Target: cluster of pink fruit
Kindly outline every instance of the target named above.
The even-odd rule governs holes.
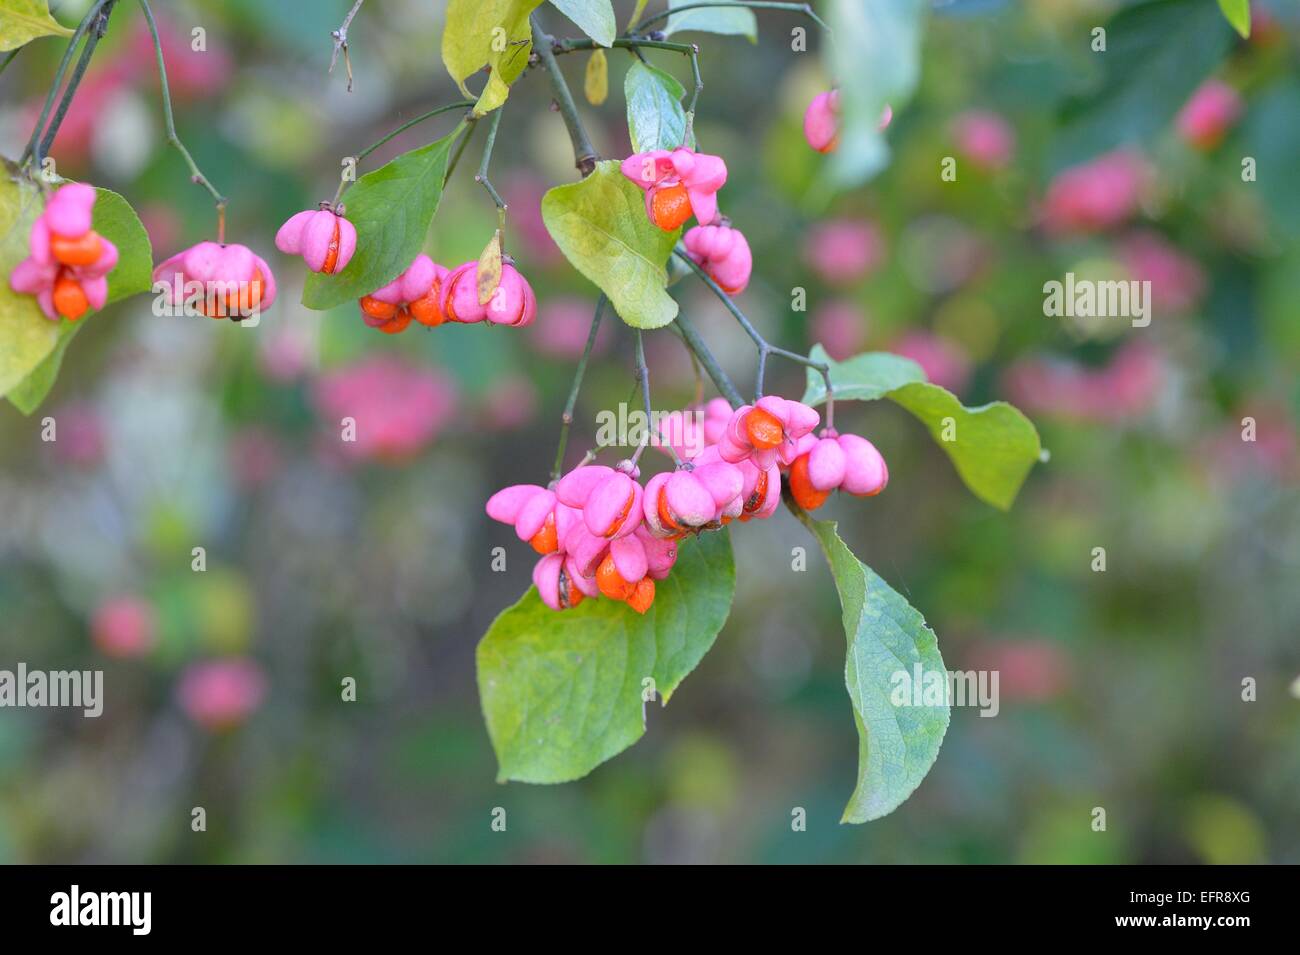
[[[585,598],[603,595],[645,613],[654,601],[656,581],[666,578],[676,560],[676,542],[686,536],[773,514],[780,502],[782,470],[786,471],[792,495],[806,509],[818,508],[836,488],[856,496],[872,496],[884,489],[888,476],[883,458],[869,441],[855,435],[838,435],[831,427],[814,436],[820,413],[800,402],[769,395],[733,411],[721,397],[706,404],[702,416],[675,411],[660,424],[662,444],[671,448],[680,463],[675,470],[656,474],[642,488],[637,468],[629,461],[616,467],[582,464],[546,488],[536,485],[513,485],[494,494],[485,505],[489,517],[515,527],[517,536],[543,555],[532,575],[542,601],[556,611],[574,607]]]
[[[671,232],[683,226],[693,215],[699,223],[684,234],[682,241],[687,255],[729,295],[737,295],[746,288],[752,272],[752,254],[745,236],[720,215],[716,195],[727,179],[727,167],[721,157],[696,152],[683,147],[672,151],[660,150],[634,154],[623,161],[620,167],[623,175],[644,191],[647,217],[658,228]]]
[[[11,289],[22,294],[34,295],[43,313],[51,320],[77,321],[89,310],[103,308],[108,294],[107,275],[118,263],[118,251],[113,243],[98,234],[92,227],[92,216],[96,195],[92,186],[71,182],[56,191],[43,211],[34,221],[29,234],[29,255],[13,269],[10,278]]]
[[[530,325],[536,316],[537,303],[532,289],[507,256],[503,259],[497,287],[485,296],[480,294],[477,261],[469,261],[450,271],[420,253],[404,271],[386,285],[358,300],[365,324],[388,334],[402,333],[413,321],[434,328],[448,321],[469,324],[483,321],[517,327]],[[277,233],[276,246],[286,254],[301,255],[311,271],[330,275],[345,269],[355,252],[357,237],[354,225],[332,208],[302,211],[287,220]]]

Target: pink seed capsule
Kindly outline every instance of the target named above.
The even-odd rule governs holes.
[[[330,209],[319,209],[300,212],[291,217],[278,230],[275,240],[276,247],[285,254],[301,255],[311,271],[323,274],[334,274],[346,268],[355,251],[357,239],[356,229],[350,221]]]
[[[683,236],[683,244],[690,257],[729,295],[738,295],[747,287],[752,271],[752,255],[746,239],[740,231],[728,225],[695,226]]]

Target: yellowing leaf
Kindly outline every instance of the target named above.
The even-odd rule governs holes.
[[[1224,16],[1235,30],[1244,38],[1249,38],[1251,29],[1251,16],[1249,0],[1218,0],[1219,6]]]
[[[509,87],[526,68],[531,50],[531,30],[529,16],[542,0],[450,0],[442,41],[442,55],[447,70],[466,96],[471,96],[463,81],[485,66],[491,68],[488,81],[475,108],[475,115],[484,115],[504,103],[509,93]]]
[[[486,305],[491,299],[501,280],[502,268],[501,233],[497,230],[483,251],[478,261],[476,273],[478,299],[479,305]]]
[[[601,106],[608,97],[608,71],[607,58],[603,50],[597,49],[591,54],[586,67],[584,86],[584,93],[589,103],[594,106]]]
[[[582,181],[553,188],[542,199],[542,213],[547,229],[573,266],[606,293],[621,318],[632,327],[651,329],[665,326],[677,316],[677,304],[666,292],[667,274],[666,263],[681,231],[664,232],[648,221],[642,191],[620,173],[618,161],[609,160],[598,163],[593,173]]]
[[[49,13],[48,0],[0,0],[0,52],[12,50],[22,46],[31,40],[45,36],[70,36],[73,31],[60,25]]]
[[[17,293],[10,287],[9,278],[15,266],[29,255],[29,234],[32,223],[43,209],[45,200],[41,190],[22,175],[12,163],[4,161],[0,174],[0,395],[7,393],[36,369],[53,350],[60,339],[60,325],[44,316],[33,296]]]

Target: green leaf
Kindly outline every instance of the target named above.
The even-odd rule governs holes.
[[[1249,38],[1251,29],[1251,18],[1249,0],[1218,0],[1219,6],[1224,16],[1231,26],[1244,38]]]
[[[1200,0],[1157,0],[1120,9],[1105,25],[1107,48],[1098,58],[1102,74],[1098,87],[1087,96],[1071,98],[1060,111],[1063,125],[1053,146],[1053,162],[1057,168],[1079,163],[1124,145],[1142,145],[1165,129],[1199,84],[1216,68],[1231,47],[1232,33],[1212,4]]]
[[[30,415],[43,403],[57,379],[64,355],[71,339],[82,326],[81,322],[72,323],[64,321],[59,323],[57,341],[53,349],[29,375],[11,389],[5,396],[16,409],[24,415]]]
[[[598,162],[596,169],[585,180],[552,188],[542,199],[542,214],[547,230],[573,266],[606,293],[622,320],[633,327],[649,329],[665,326],[677,316],[677,304],[666,292],[667,273],[665,265],[681,231],[664,232],[648,221],[643,192],[620,172],[617,160]]]
[[[666,36],[683,32],[704,32],[722,35],[740,35],[748,37],[752,43],[757,43],[757,21],[752,10],[738,4],[728,3],[712,7],[700,7],[671,14],[663,31]],[[687,5],[698,0],[669,0],[669,9]]]
[[[610,47],[614,41],[617,33],[615,14],[610,0],[551,0],[551,3],[589,37],[601,46]]]
[[[356,252],[346,267],[335,275],[308,274],[301,303],[311,309],[326,310],[368,294],[388,283],[408,267],[422,249],[429,227],[439,207],[450,148],[463,129],[463,124],[441,139],[399,156],[378,169],[361,176],[345,195],[345,214],[357,230]]]
[[[842,189],[857,185],[884,169],[890,154],[878,125],[886,105],[898,111],[915,89],[920,75],[920,45],[926,4],[919,0],[833,0],[826,15],[835,41],[824,45],[827,73],[837,81],[840,91],[839,143],[829,160],[831,180]]]
[[[485,66],[490,67],[488,80],[474,110],[476,115],[485,115],[505,102],[511,85],[526,68],[531,50],[531,28],[529,16],[543,0],[449,0],[442,42],[443,61],[449,73],[466,96],[472,97],[463,81]]]
[[[913,361],[881,353],[865,353],[840,364],[831,359],[820,345],[815,345],[809,355],[813,360],[828,363],[837,400],[861,400],[890,399],[919,418],[952,461],[963,482],[980,499],[1005,511],[1011,506],[1029,471],[1042,455],[1041,441],[1032,423],[1015,407],[1003,401],[966,409],[954,395],[939,386],[925,381],[924,373]],[[817,406],[827,399],[821,374],[809,367],[803,402]]]
[[[111,304],[133,295],[148,291],[151,287],[152,251],[147,232],[134,211],[124,198],[111,190],[96,188],[97,195],[92,215],[93,229],[117,246],[119,257],[118,264],[108,276],[108,293],[106,304]],[[65,352],[72,338],[84,324],[84,320],[76,322],[59,322],[56,345],[33,370],[5,396],[23,414],[30,415],[47,397],[57,378]]]
[[[1005,402],[995,402],[974,408],[965,408],[954,395],[933,383],[913,383],[893,391],[887,396],[919,418],[951,460],[960,477],[976,497],[1003,510],[1009,509],[1033,465],[1040,460],[1042,451],[1039,437],[1032,423],[1015,407]]]
[[[656,599],[644,617],[624,604],[603,598],[585,600],[575,609],[559,612],[546,608],[532,587],[519,602],[499,615],[477,648],[478,683],[486,722],[499,765],[498,780],[554,784],[579,778],[634,743],[645,731],[644,679],[651,678],[664,703],[711,647],[729,612],[734,593],[734,565],[728,532],[722,530],[681,542],[677,563],[669,577],[656,583]]]
[[[55,348],[60,337],[60,324],[47,319],[40,309],[35,297],[13,291],[8,280],[15,266],[29,255],[29,233],[33,222],[44,208],[45,198],[40,188],[21,174],[15,165],[5,160],[0,171],[0,395],[5,395],[36,369]]]
[[[858,782],[840,821],[862,824],[892,812],[912,794],[935,762],[949,722],[947,675],[934,634],[918,611],[853,554],[836,533],[836,522],[812,520],[804,511],[796,512],[817,538],[830,565],[842,606],[842,619],[848,642],[845,677],[859,736]],[[920,706],[910,692],[900,694],[900,687],[926,687],[929,682],[941,680],[943,702]],[[920,702],[931,703],[932,698],[920,696]]]
[[[819,343],[810,351],[810,359],[830,365],[835,397],[839,400],[874,400],[884,397],[890,392],[909,383],[927,381],[926,376],[920,365],[912,360],[899,355],[883,352],[862,353],[844,362],[834,362]],[[807,371],[807,386],[802,401],[807,404],[817,405],[826,401],[825,382],[821,374],[810,367]]]
[[[111,304],[131,296],[149,291],[152,287],[152,246],[146,230],[134,210],[123,196],[110,190],[97,187],[95,204],[92,213],[93,229],[114,244],[119,252],[118,264],[108,276],[108,294],[106,304]]]
[[[682,146],[686,136],[686,116],[681,104],[685,91],[675,77],[654,66],[634,61],[627,71],[624,85],[629,133],[634,152],[640,153],[660,149],[673,150]],[[687,147],[694,148],[693,137]]]
[[[60,25],[49,13],[48,0],[0,0],[0,52],[12,50],[22,46],[31,40],[45,36],[69,37],[73,31]]]

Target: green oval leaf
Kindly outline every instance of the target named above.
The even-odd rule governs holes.
[[[753,43],[757,43],[757,22],[753,11],[739,4],[725,0],[717,6],[696,8],[672,13],[664,29],[665,36],[683,32],[704,32],[722,35],[744,35]],[[669,9],[684,6],[698,0],[669,0]]]
[[[634,151],[639,153],[660,149],[674,150],[682,146],[686,136],[686,117],[681,102],[685,90],[675,77],[656,67],[635,60],[627,71],[624,84],[629,134]],[[694,148],[693,137],[687,147]]]
[[[669,577],[656,583],[656,600],[644,617],[624,604],[606,599],[588,599],[574,609],[557,613],[544,605],[533,588],[495,620],[477,648],[478,683],[486,722],[499,765],[499,781],[555,783],[577,779],[634,743],[645,731],[644,679],[651,678],[664,703],[709,650],[728,615],[734,593],[734,564],[728,531],[718,531],[682,542],[675,567]]]
[[[843,400],[890,399],[919,418],[952,461],[961,479],[978,498],[1003,510],[1009,509],[1032,466],[1042,458],[1041,441],[1032,423],[1018,409],[1006,402],[996,402],[973,408],[964,407],[956,397],[938,385],[926,382],[920,367],[906,358],[882,353],[865,353],[840,364],[831,359],[820,345],[815,345],[810,354],[811,359],[829,364],[836,398]],[[804,403],[816,405],[826,401],[824,382],[818,370],[808,368]]]
[[[830,565],[842,606],[842,619],[848,642],[845,677],[859,736],[858,782],[840,821],[861,824],[892,812],[912,794],[934,764],[949,722],[947,673],[934,634],[919,612],[851,552],[838,535],[835,522],[814,520],[800,510],[795,511],[818,539]],[[898,692],[900,687],[936,685],[943,687],[942,703],[932,703],[930,698]]]
[[[119,255],[118,264],[108,276],[108,288],[107,305],[131,296],[149,291],[152,286],[152,246],[146,230],[134,210],[123,196],[110,190],[96,187],[96,203],[93,208],[93,229],[116,245]]]
[[[633,327],[649,329],[665,326],[677,316],[677,304],[666,292],[667,274],[666,263],[681,231],[663,232],[647,219],[643,191],[621,174],[617,160],[601,161],[587,179],[549,189],[542,201],[542,214],[547,230],[573,266],[606,294],[622,319]]]
[[[344,196],[345,214],[357,230],[356,252],[346,268],[334,275],[308,273],[301,303],[311,309],[326,310],[360,298],[387,284],[408,267],[421,250],[440,203],[450,148],[463,129],[463,124],[441,139],[403,154],[378,169],[359,178]]]
[[[34,39],[45,36],[69,37],[73,31],[60,25],[50,14],[47,0],[0,0],[0,52],[16,49]]]
[[[610,0],[551,0],[551,3],[589,37],[601,46],[610,47],[614,41],[617,33],[615,14]]]
[[[108,276],[107,305],[151,289],[152,249],[147,232],[129,203],[119,194],[103,188],[96,188],[97,195],[92,214],[93,228],[117,247],[119,255],[118,264]],[[22,414],[29,415],[45,401],[57,378],[65,352],[72,338],[92,316],[77,322],[60,322],[57,327],[57,339],[53,348],[33,370],[7,393],[6,397]]]
[[[887,352],[862,353],[842,362],[834,362],[820,344],[815,344],[810,353],[810,358],[830,365],[835,397],[839,400],[875,400],[886,396],[892,391],[909,383],[927,381],[923,368],[913,360]],[[821,373],[810,367],[807,371],[807,382],[803,402],[815,406],[823,403],[826,399],[825,381]]]

